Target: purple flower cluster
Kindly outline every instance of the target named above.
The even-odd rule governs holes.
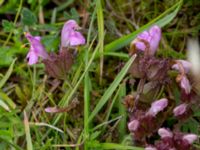
[[[137,50],[142,51],[150,55],[154,55],[158,47],[161,37],[161,29],[157,26],[156,25],[152,27],[149,31],[145,31],[138,35],[138,37],[130,44]]]
[[[85,39],[81,33],[77,31],[80,28],[76,22],[77,21],[72,20],[68,20],[64,25],[61,34],[61,50],[65,47],[82,45],[85,44]],[[28,55],[27,53],[28,64],[31,65],[35,64],[38,62],[38,58],[40,57],[44,60],[48,59],[50,58],[45,48],[42,44],[40,40],[41,40],[41,37],[39,36],[33,36],[29,33],[26,33],[25,36],[28,40],[30,43],[30,49]]]
[[[181,123],[185,121],[192,116],[193,112],[199,108],[199,104],[198,100],[200,97],[198,93],[196,93],[192,86],[191,73],[192,64],[185,60],[177,60],[165,58],[156,58],[156,54],[161,38],[161,29],[155,25],[148,30],[143,32],[136,37],[131,44],[129,53],[130,55],[137,54],[137,57],[128,71],[133,79],[137,81],[132,85],[137,90],[124,98],[124,103],[128,110],[130,122],[128,124],[128,128],[136,145],[142,146],[149,145],[145,150],[175,150],[190,149],[192,146],[192,142],[198,138],[195,134],[184,134],[180,132],[172,132],[167,129],[160,127],[164,127],[168,128],[168,119],[172,117],[178,121],[170,127],[180,131]],[[174,94],[173,89],[179,89],[180,97],[177,103]],[[156,136],[157,132],[161,136],[161,140],[156,140]],[[159,100],[154,100],[158,98],[162,98]],[[148,144],[154,142],[154,145]]]
[[[150,145],[145,148],[145,150],[190,150],[192,147],[192,143],[197,139],[197,135],[193,134],[184,134],[180,132],[171,132],[169,129],[161,128],[158,131],[159,136],[160,134],[161,139],[157,141],[156,141],[154,145]]]
[[[138,111],[131,115],[132,120],[129,122],[128,127],[129,130],[134,133],[134,136],[135,140],[140,141],[146,137],[146,136],[150,136],[152,133],[152,131],[157,131],[157,130],[163,122],[163,119],[158,119],[164,115],[161,113],[168,105],[168,100],[165,98],[158,100],[152,103],[152,104],[148,111],[144,112],[145,111]],[[156,124],[154,123],[152,122],[156,122]]]
[[[30,43],[30,47],[29,51],[27,55],[28,64],[31,65],[35,64],[38,62],[39,58],[40,57],[45,65],[46,72],[51,76],[55,78],[62,79],[66,79],[66,74],[67,72],[70,68],[73,62],[73,52],[69,50],[69,47],[76,47],[76,46],[85,44],[85,39],[81,33],[77,31],[80,28],[77,23],[73,20],[68,20],[64,25],[61,34],[61,42],[59,54],[52,53],[48,54],[45,48],[42,44],[41,41],[41,37],[37,36],[33,36],[29,33],[25,33],[25,37],[27,38]]]

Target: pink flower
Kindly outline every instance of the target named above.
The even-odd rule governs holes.
[[[137,128],[139,127],[139,121],[137,120],[133,120],[128,124],[128,128],[130,131],[134,131],[138,129]]]
[[[183,76],[182,77],[180,82],[180,86],[183,90],[184,88],[185,93],[188,94],[189,94],[191,90],[191,86],[187,77],[185,75]]]
[[[28,59],[28,63],[29,65],[33,65],[33,64],[37,63],[38,59],[38,57],[40,57],[44,59],[47,59],[49,57],[44,47],[41,43],[41,41],[40,43],[41,37],[37,36],[35,36],[35,37],[30,34],[31,33],[26,33],[25,36],[28,40],[30,43],[30,48],[26,58]]]
[[[85,44],[85,39],[81,33],[76,31],[76,30],[80,28],[76,22],[77,21],[72,20],[68,20],[70,21],[67,21],[64,25],[62,29],[61,36],[61,47],[76,46]]]
[[[135,44],[136,49],[142,51],[147,51],[148,49],[148,54],[153,55],[154,55],[158,47],[161,37],[161,31],[160,27],[159,27],[155,25],[151,27],[149,31],[145,31],[138,35],[136,39],[136,40],[133,41],[133,44]]]
[[[168,100],[166,98],[162,98],[162,99],[156,101],[151,104],[151,108],[149,110],[147,114],[149,114],[153,116],[156,116],[157,114],[158,113],[163,110],[164,110],[165,106],[166,108],[168,104]]]
[[[179,116],[185,113],[187,108],[187,104],[183,103],[184,104],[181,104],[174,108],[173,111],[174,116]]]
[[[192,67],[192,65],[189,61],[183,60],[176,60],[176,65],[175,63],[172,67],[172,69],[178,70],[179,72],[183,71],[181,70],[181,66],[180,66],[181,64],[183,68],[185,73],[188,73]]]
[[[196,139],[197,141],[197,135],[193,134],[188,134],[183,136],[183,140],[185,140],[190,144],[192,144]]]
[[[173,137],[173,133],[167,129],[163,128],[160,128],[158,131],[158,133],[162,139],[167,137],[172,138]]]

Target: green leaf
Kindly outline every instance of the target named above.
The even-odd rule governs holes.
[[[77,20],[75,21],[79,22],[79,14],[75,8],[71,8],[70,12],[72,16],[72,19]]]
[[[16,107],[16,105],[10,97],[9,99],[9,97],[6,93],[2,92],[0,92],[0,100],[4,101],[4,103],[5,101],[7,105],[8,104],[10,108],[15,109]]]
[[[24,125],[26,137],[27,146],[27,150],[33,150],[32,138],[31,137],[29,123],[27,115],[25,111],[24,112]]]
[[[103,10],[101,2],[101,0],[97,0],[96,3],[97,20],[98,30],[98,38],[100,45],[99,51],[100,55],[100,67],[99,65],[100,69],[100,86],[102,82],[103,71],[104,57],[103,58],[104,46],[104,17]]]
[[[78,23],[80,18],[79,15],[79,14],[75,8],[71,8],[70,11],[70,13],[66,12],[63,13],[64,16],[67,20],[72,19],[77,21]]]
[[[8,66],[12,63],[13,59],[13,54],[11,49],[12,49],[11,47],[9,51],[9,49],[4,47],[0,47],[0,66]]]
[[[13,69],[16,59],[14,59],[8,70],[2,79],[1,78],[0,85],[0,89],[1,89],[9,78],[13,70]]]
[[[10,32],[14,29],[14,25],[13,22],[9,22],[8,20],[3,20],[2,22],[3,30],[6,32]]]
[[[58,8],[57,6],[57,11],[61,11],[65,9],[75,1],[73,0],[68,0],[66,2],[62,3],[62,6],[61,4]]]
[[[110,97],[113,93],[122,80],[126,74],[129,68],[133,62],[136,56],[135,54],[134,56],[132,56],[122,69],[118,75],[117,75],[115,79],[112,83],[104,93],[104,94],[101,98],[91,114],[88,120],[88,123],[92,120],[101,109],[104,105],[109,99]]]
[[[10,111],[10,108],[8,106],[4,101],[0,99],[0,107],[4,108],[5,110]]]
[[[44,36],[42,39],[42,43],[44,44],[45,48],[51,51],[57,51],[60,40],[59,39],[57,36],[58,35],[47,35],[49,36]]]
[[[10,13],[11,12],[15,12],[15,9],[12,8],[16,8],[18,3],[19,3],[19,0],[7,0],[5,4],[4,0],[2,0],[0,3],[2,4],[3,3],[2,7],[0,4],[1,8],[0,6],[0,14],[5,14],[9,12]]]
[[[25,25],[31,26],[37,23],[37,19],[34,13],[27,8],[23,8],[21,14],[22,23]]]

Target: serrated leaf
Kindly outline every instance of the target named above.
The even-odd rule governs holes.
[[[59,48],[58,47],[60,41],[59,38],[55,35],[48,35],[50,36],[46,36],[42,38],[42,43],[44,44],[45,48],[51,51],[55,51]]]
[[[70,12],[72,17],[72,19],[77,20],[75,21],[79,22],[79,14],[75,8],[71,8]]]
[[[37,23],[37,19],[34,13],[27,8],[23,8],[21,14],[22,23],[25,25],[31,26],[32,25]]]
[[[2,22],[3,30],[6,32],[10,32],[14,29],[14,25],[13,22],[11,22],[7,20],[3,20]]]
[[[10,52],[8,49],[2,47],[1,49],[0,47],[0,66],[6,66],[10,65],[13,59],[13,54],[11,53]]]
[[[68,19],[67,20],[71,19],[71,17],[69,13],[68,12],[64,12],[63,14],[64,18]]]
[[[80,18],[79,14],[75,8],[71,8],[70,11],[70,13],[66,12],[63,13],[64,16],[67,20],[72,19],[77,21],[78,22],[79,22],[79,18]]]

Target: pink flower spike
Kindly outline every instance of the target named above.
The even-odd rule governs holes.
[[[184,103],[179,105],[173,109],[173,113],[175,117],[179,116],[185,113],[187,108],[187,104]]]
[[[167,137],[172,138],[173,137],[173,133],[167,129],[163,128],[160,128],[158,131],[158,133],[162,139],[163,138]]]
[[[61,47],[76,46],[85,44],[85,39],[81,33],[75,30],[78,30],[80,28],[76,22],[75,20],[70,20],[68,21],[64,24],[64,25],[62,29],[61,36]]]
[[[188,94],[189,94],[191,90],[191,86],[187,77],[185,76],[184,75],[181,79],[180,84],[181,88],[184,89],[185,93]]]
[[[192,144],[196,139],[197,141],[198,136],[197,138],[197,135],[193,134],[188,134],[183,136],[183,140],[189,141],[187,142],[190,144]]]
[[[40,40],[41,39],[39,36],[35,36],[35,37],[30,34],[30,33],[25,33],[25,37],[27,38],[30,43],[30,48],[26,58],[28,59],[28,64],[31,65],[36,64],[38,60],[38,57],[40,57],[44,59],[47,59],[49,57],[44,47],[41,43]]]
[[[151,104],[151,108],[149,110],[147,114],[149,114],[153,116],[156,116],[159,112],[164,110],[165,106],[166,108],[168,104],[168,100],[166,98],[162,98],[162,99],[156,101]]]
[[[138,35],[136,39],[134,40],[132,44],[135,44],[136,49],[142,51],[148,50],[149,51],[149,55],[154,55],[158,47],[161,37],[161,31],[160,27],[159,27],[155,25],[153,26],[148,30],[150,31],[145,31]]]
[[[172,68],[172,69],[179,70],[177,71],[181,72],[181,69],[179,64],[178,63],[179,63],[183,66],[185,73],[188,73],[192,67],[192,65],[189,61],[183,60],[176,60],[177,63],[173,65]]]
[[[128,124],[128,128],[130,131],[134,131],[138,129],[137,128],[139,127],[139,121],[137,120],[133,120]]]

